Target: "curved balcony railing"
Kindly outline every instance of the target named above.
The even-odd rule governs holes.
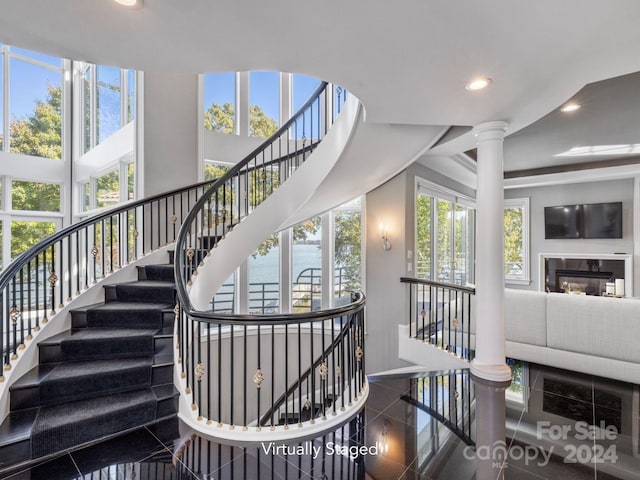
[[[295,115],[259,147],[212,184],[210,189],[194,206],[181,227],[176,244],[175,269],[179,303],[177,307],[177,362],[180,366],[183,393],[188,396],[196,420],[233,430],[240,425],[244,431],[251,427],[287,430],[292,423],[302,426],[347,408],[362,397],[366,383],[364,375],[364,294],[354,293],[350,304],[330,310],[276,315],[230,315],[196,309],[189,298],[188,289],[204,261],[233,228],[283,184],[307,159],[327,133],[340,109],[345,92],[324,82]]]
[[[409,285],[409,336],[452,353],[470,362],[474,356],[474,352],[471,348],[471,316],[472,298],[475,294],[475,288],[471,287],[422,279],[402,277],[401,282]]]
[[[160,247],[175,241],[182,220],[214,181],[208,181],[121,205],[64,228],[25,251],[12,261],[0,275],[0,304],[3,320],[0,325],[4,371],[10,370],[12,361],[16,360],[28,341],[67,303],[97,282],[138,258]]]
[[[349,305],[324,311],[277,315],[224,315],[207,312],[193,312],[189,315],[181,315],[178,327],[181,377],[185,380],[185,392],[192,399],[192,410],[197,413],[197,420],[232,430],[239,426],[243,431],[253,427],[258,431],[267,426],[272,430],[288,430],[290,425],[302,426],[308,422],[312,424],[349,407],[362,397],[365,385],[364,362],[364,294],[355,292]]]

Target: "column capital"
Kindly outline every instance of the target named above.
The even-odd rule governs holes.
[[[492,121],[486,122],[477,125],[472,129],[472,133],[476,139],[476,144],[486,140],[502,140],[508,126],[508,123],[503,121]]]

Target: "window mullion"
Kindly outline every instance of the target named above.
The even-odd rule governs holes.
[[[9,129],[10,122],[9,113],[10,109],[9,100],[10,95],[9,94],[9,63],[8,45],[3,45],[3,67],[2,71],[3,77],[3,89],[2,93],[3,97],[3,103],[4,109],[2,113],[3,117],[3,138],[4,138],[2,150],[6,152],[10,151],[9,145],[10,139],[10,127]]]

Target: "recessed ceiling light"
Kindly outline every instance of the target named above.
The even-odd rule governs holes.
[[[474,91],[483,89],[490,85],[492,81],[489,77],[480,77],[473,80],[466,84],[465,88],[469,91]]]
[[[575,111],[581,108],[581,105],[577,103],[573,102],[566,104],[560,109],[561,112],[566,113]]]
[[[118,3],[125,6],[130,7],[137,7],[141,6],[142,2],[142,0],[114,0]]]

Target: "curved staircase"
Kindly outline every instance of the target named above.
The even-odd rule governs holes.
[[[10,414],[0,427],[0,468],[21,461],[43,457],[69,448],[147,425],[162,423],[162,428],[177,428],[178,393],[173,385],[173,332],[175,297],[173,264],[138,266],[138,281],[105,286],[105,303],[71,310],[71,329],[38,343],[39,364],[16,381],[10,388]]]

